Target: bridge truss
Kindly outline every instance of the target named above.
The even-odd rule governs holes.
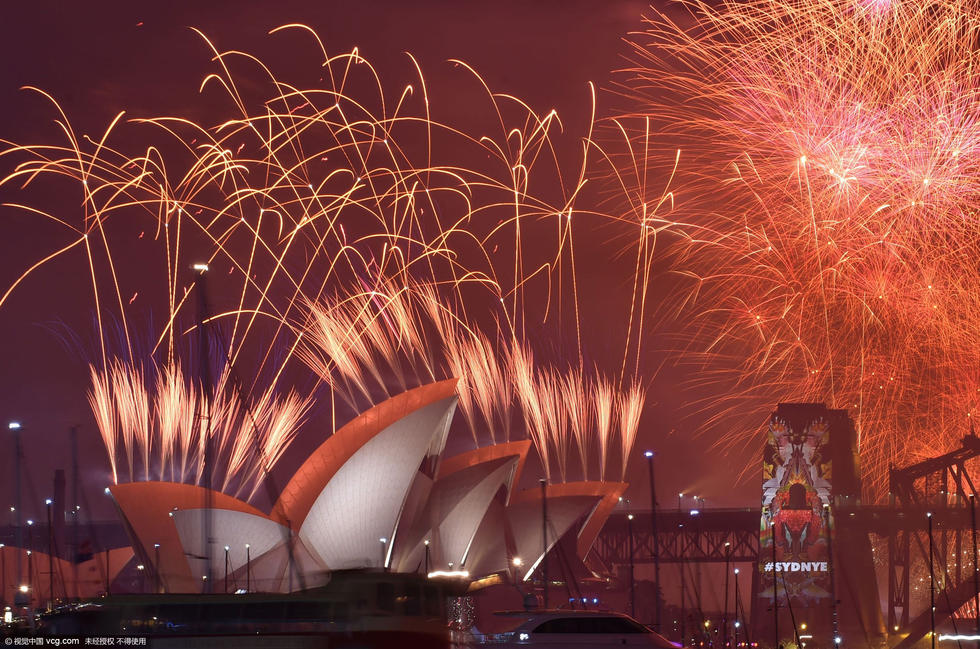
[[[935,625],[954,622],[953,615],[978,595],[980,578],[974,553],[975,517],[980,516],[972,507],[977,497],[976,481],[967,468],[970,460],[980,457],[980,439],[972,434],[962,439],[960,449],[890,472],[890,504],[869,506],[844,498],[833,507],[835,524],[842,531],[872,535],[887,542],[888,598],[886,615],[889,631],[900,631],[905,637],[894,649],[905,649],[929,634],[932,623],[928,606],[914,618],[911,609],[912,566],[929,566],[929,522],[932,518],[933,573],[935,577]],[[660,563],[690,563],[759,562],[760,509],[704,509],[694,516],[690,511],[666,510],[657,511],[657,547]],[[653,562],[653,529],[650,511],[633,511],[632,527],[628,524],[626,511],[612,514],[592,547],[591,556],[606,568],[629,563],[630,527],[633,535],[633,564]],[[980,627],[980,607],[976,626]]]

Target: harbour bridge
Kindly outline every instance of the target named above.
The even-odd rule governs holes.
[[[881,599],[869,583],[857,583],[875,574],[849,561],[848,546],[858,543],[874,546],[887,571],[887,595],[885,615],[892,649],[904,649],[927,637],[934,627],[980,629],[980,575],[977,571],[976,482],[966,465],[980,454],[980,438],[970,433],[956,450],[906,467],[891,470],[889,504],[868,506],[851,497],[836,498],[831,506],[834,529],[833,557],[838,563],[837,600],[857,597]],[[763,572],[766,557],[760,556],[761,510],[752,508],[683,510],[667,508],[657,509],[654,521],[650,511],[620,511],[612,514],[593,545],[591,559],[611,571],[627,565],[631,564],[725,564],[750,563],[757,567],[751,575],[753,603],[767,580],[775,579],[776,572]],[[933,575],[934,619],[928,604],[912,610],[913,575]],[[971,619],[963,620],[966,609]]]

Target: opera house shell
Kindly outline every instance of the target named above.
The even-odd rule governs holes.
[[[446,458],[442,457],[457,402],[455,379],[410,389],[371,408],[336,431],[303,462],[268,513],[220,492],[210,492],[196,485],[160,482],[131,482],[109,487],[139,561],[148,567],[156,587],[162,592],[195,592],[204,589],[209,552],[213,590],[221,590],[227,578],[232,590],[286,592],[324,584],[332,570],[378,568],[407,572],[464,570],[473,578],[500,572],[510,575],[513,558],[521,556],[524,569],[516,578],[527,578],[544,555],[541,533],[541,490],[516,491],[531,443],[527,440],[487,446]],[[576,524],[577,548],[583,557],[626,486],[622,483],[576,482],[547,486],[550,546]],[[210,544],[204,538],[210,518]]]

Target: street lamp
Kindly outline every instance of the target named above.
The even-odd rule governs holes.
[[[6,604],[5,596],[6,588],[6,577],[4,543],[0,543],[0,607],[4,607]]]
[[[155,558],[154,562],[155,592],[160,593],[162,590],[161,569],[160,564],[160,544],[155,542],[154,547]]]
[[[19,552],[24,546],[23,540],[22,519],[21,484],[21,465],[22,459],[21,436],[20,432],[22,427],[19,421],[10,421],[8,425],[8,430],[12,431],[14,438],[14,470],[13,474],[15,499],[14,504],[11,508],[11,512],[15,514],[15,544]],[[17,564],[17,583],[22,585],[23,579],[22,563],[18,555]],[[18,597],[15,594],[15,605]]]
[[[770,522],[771,535],[773,568],[772,572],[773,578],[773,619],[774,625],[773,629],[774,635],[774,647],[778,647],[779,643],[779,632],[778,625],[779,621],[778,610],[779,605],[778,598],[778,585],[776,565],[777,558],[776,535],[776,524],[774,520]]]
[[[380,537],[379,541],[381,545],[381,566],[383,570],[386,570],[386,545],[389,540],[385,537]]]
[[[738,635],[740,626],[740,622],[738,614],[739,592],[738,582],[739,576],[739,569],[735,568],[733,571],[734,575],[734,585],[735,589],[734,600],[734,615],[735,619],[734,624],[734,634],[733,643],[735,648],[737,649],[738,645]]]
[[[430,559],[430,540],[426,539],[424,542],[424,573],[427,575],[429,571]]]
[[[929,563],[930,585],[930,626],[931,648],[936,649],[935,614],[935,595],[934,552],[933,523],[932,512],[927,512],[928,526]],[[835,643],[840,644],[840,637],[835,637]]]
[[[634,541],[632,523],[635,516],[631,513],[627,515],[628,533],[629,543],[628,547],[629,555],[629,574],[630,596],[630,614],[635,617],[635,593],[634,570]]]
[[[246,554],[246,591],[250,593],[250,544],[245,544]]]
[[[224,547],[224,592],[227,593],[228,591],[229,561],[229,554],[230,548],[227,544]]]
[[[53,500],[49,498],[45,500],[48,530],[48,546],[49,580],[49,611],[53,608],[55,598],[54,585],[53,546],[54,545],[52,507]]]
[[[660,593],[660,570],[657,521],[657,502],[655,484],[654,459],[655,453],[651,450],[647,450],[644,454],[647,460],[650,492],[651,498],[651,527],[652,537],[651,542],[654,567],[654,577],[656,585],[655,598],[655,622],[654,627],[658,634],[661,630],[662,604]]]

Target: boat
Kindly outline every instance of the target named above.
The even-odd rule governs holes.
[[[146,638],[146,646],[158,648],[213,648],[256,649],[274,647],[304,649],[317,647],[386,649],[390,648],[449,649],[452,640],[447,617],[447,601],[464,593],[469,583],[456,579],[430,579],[415,573],[396,573],[373,570],[335,571],[324,586],[292,593],[178,594],[148,594],[112,595],[83,602],[41,616],[36,629],[39,636],[78,637]]]

